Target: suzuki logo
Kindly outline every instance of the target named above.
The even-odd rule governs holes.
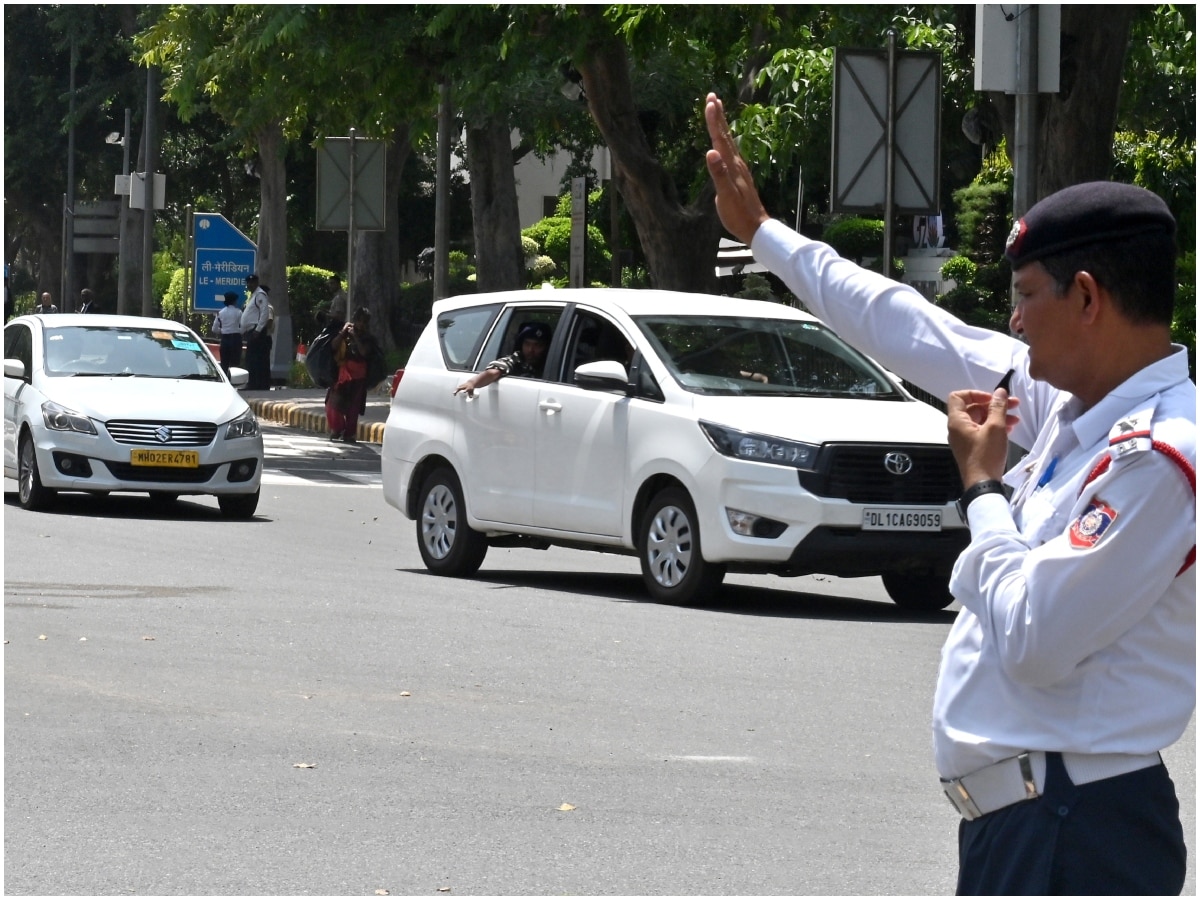
[[[884,462],[885,469],[892,474],[897,475],[905,475],[911,472],[913,468],[913,460],[908,454],[900,452],[890,452],[885,455]]]
[[[172,436],[171,430],[165,426],[160,426],[154,433],[156,438],[161,443],[165,443],[169,442]]]

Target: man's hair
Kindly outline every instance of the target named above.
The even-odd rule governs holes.
[[[1171,324],[1173,318],[1176,281],[1176,248],[1173,236],[1161,233],[1144,233],[1112,241],[1097,242],[1045,257],[1039,260],[1055,282],[1060,296],[1067,291],[1076,273],[1085,271],[1092,275],[1098,284],[1113,295],[1118,311],[1135,324]]]
[[[83,288],[81,291],[81,296],[85,302],[90,302],[93,296],[93,291],[88,288]]]

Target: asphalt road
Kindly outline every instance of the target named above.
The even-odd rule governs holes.
[[[226,522],[211,499],[185,499],[163,514],[141,497],[69,498],[50,513],[26,513],[5,497],[5,893],[129,895],[660,895],[949,894],[954,890],[956,816],[938,789],[930,758],[928,723],[938,652],[954,613],[908,616],[889,603],[878,580],[730,578],[720,603],[702,610],[646,603],[634,559],[562,551],[492,550],[476,580],[439,579],[423,572],[410,524],[382,501],[371,447],[333,448],[268,427],[271,461],[257,518]],[[1189,845],[1195,849],[1195,725],[1167,757],[1183,799]]]

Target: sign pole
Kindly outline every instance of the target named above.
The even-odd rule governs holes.
[[[356,154],[356,129],[349,128],[349,157],[348,188],[349,198],[348,221],[348,252],[346,321],[352,320],[354,307],[355,271],[355,217],[356,167],[357,163]]]
[[[896,43],[897,33],[894,28],[887,31],[888,42],[887,59],[886,155],[885,168],[885,186],[883,256],[880,272],[889,279],[892,274],[896,139],[895,135],[896,105],[896,82],[897,78]]]

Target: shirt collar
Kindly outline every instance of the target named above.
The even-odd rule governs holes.
[[[1189,376],[1187,350],[1182,345],[1171,345],[1176,349],[1174,353],[1144,368],[1119,385],[1094,406],[1082,414],[1078,412],[1080,403],[1077,398],[1072,398],[1064,407],[1062,413],[1064,424],[1072,427],[1081,446],[1088,447],[1106,437],[1115,423],[1136,406],[1186,380]]]

